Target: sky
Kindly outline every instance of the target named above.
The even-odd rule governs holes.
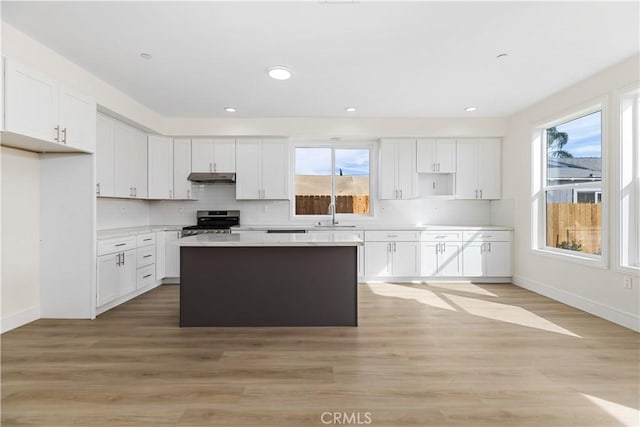
[[[601,157],[601,112],[596,112],[585,116],[581,117],[557,126],[556,127],[558,131],[568,133],[569,137],[569,141],[563,148],[575,157]]]
[[[331,148],[327,147],[319,148],[303,148],[297,147],[295,153],[295,170],[297,175],[331,175]],[[369,175],[369,149],[335,149],[336,173],[338,175],[341,168],[344,175],[353,176],[358,176]]]

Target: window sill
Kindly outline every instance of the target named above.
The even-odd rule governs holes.
[[[621,265],[617,266],[615,270],[620,273],[625,274],[629,274],[638,276],[639,274],[640,276],[640,267],[628,266],[619,266]]]
[[[557,251],[546,249],[534,248],[530,250],[533,254],[557,260],[570,262],[600,269],[607,269],[607,265],[605,259],[601,256],[597,258],[575,255],[574,254]]]

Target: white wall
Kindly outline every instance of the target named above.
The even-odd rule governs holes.
[[[40,318],[40,309],[39,238],[40,194],[39,190],[40,168],[38,154],[2,147],[1,152],[2,218],[2,261],[0,289],[2,324],[0,328],[3,332]]]
[[[609,232],[608,268],[592,267],[542,255],[531,250],[532,215],[531,210],[532,186],[532,132],[533,126],[569,112],[573,109],[600,97],[608,98],[610,115],[615,113],[616,91],[633,83],[638,84],[639,68],[639,57],[634,57],[541,101],[510,118],[503,149],[503,189],[505,199],[513,199],[515,235],[514,256],[514,283],[634,329],[639,330],[640,302],[640,284],[636,275],[633,290],[623,289],[623,273],[616,270],[617,261],[614,257],[613,245],[619,240],[615,226],[615,180],[619,172],[616,156],[618,143],[616,133],[617,117],[610,116],[609,129],[605,136],[609,156],[604,165],[609,168],[609,181],[606,187],[611,201],[609,208],[609,220],[605,225]]]
[[[132,227],[149,225],[149,202],[142,200],[134,200],[110,198],[97,198],[97,230],[128,227]]]
[[[298,218],[292,221],[290,201],[236,201],[235,196],[235,186],[230,184],[193,185],[194,196],[199,199],[195,201],[150,201],[149,223],[156,225],[188,225],[195,224],[197,210],[224,209],[240,209],[242,225],[269,225],[302,224],[313,224],[311,220]],[[375,217],[359,220],[363,224],[398,225],[444,224],[451,225],[486,225],[491,223],[491,205],[489,201],[419,199],[413,200],[391,201],[393,200],[374,201]],[[119,215],[117,210],[111,208],[111,216]],[[103,214],[99,205],[99,216]],[[341,221],[344,225],[350,221]]]

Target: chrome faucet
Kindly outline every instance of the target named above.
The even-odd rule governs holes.
[[[328,214],[332,215],[332,220],[331,225],[336,225],[339,223],[336,221],[335,214],[336,212],[335,205],[334,203],[330,203],[328,209]]]

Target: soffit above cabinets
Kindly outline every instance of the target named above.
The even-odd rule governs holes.
[[[165,116],[246,117],[500,117],[513,113],[561,89],[638,53],[638,2],[371,2],[364,0],[356,3],[280,2],[2,2],[2,19]],[[270,80],[266,70],[275,65],[287,65],[294,75],[287,81]],[[470,104],[479,108],[470,114],[464,111]],[[346,112],[345,107],[356,107],[356,112]],[[151,54],[151,59],[141,58],[141,53]],[[224,112],[230,105],[236,112]]]

